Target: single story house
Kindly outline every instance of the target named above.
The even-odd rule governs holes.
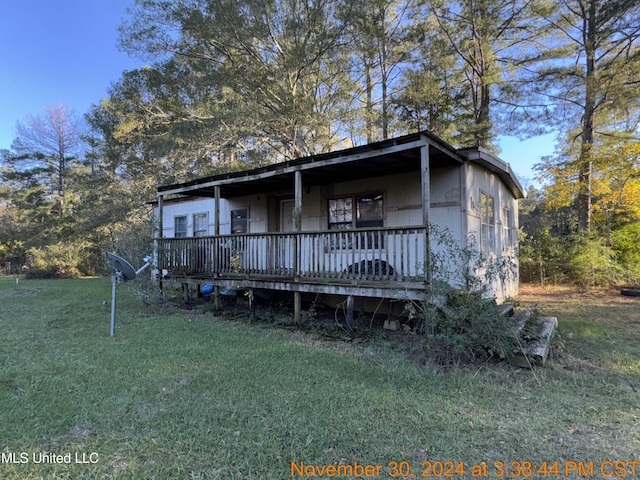
[[[456,149],[426,130],[417,133],[338,151],[296,159],[259,168],[201,178],[182,183],[158,187],[155,211],[157,221],[156,256],[162,282],[170,281],[195,286],[212,285],[217,295],[220,289],[275,290],[293,292],[294,315],[300,316],[301,295],[337,296],[353,305],[354,299],[422,299],[432,281],[432,261],[434,252],[443,247],[434,243],[428,226],[437,225],[446,229],[461,248],[476,248],[485,256],[517,258],[518,200],[524,197],[523,189],[509,166],[484,148]],[[517,262],[513,274],[493,281],[491,291],[498,300],[518,293]],[[460,283],[457,272],[451,272],[451,284]]]

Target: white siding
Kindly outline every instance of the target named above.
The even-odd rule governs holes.
[[[510,210],[513,222],[513,239],[517,238],[518,214],[518,203],[510,191],[496,175],[472,163],[460,168],[455,166],[431,169],[431,194],[430,217],[431,223],[447,229],[455,241],[463,248],[469,247],[478,248],[481,228],[480,207],[481,192],[494,198],[495,218],[495,237],[494,254],[499,255],[510,255],[515,258],[516,249],[502,244],[506,236],[504,230],[504,207]],[[421,181],[417,171],[408,173],[336,183],[319,187],[303,187],[302,232],[323,231],[328,229],[327,203],[329,199],[378,192],[383,192],[383,225],[390,228],[421,226],[423,221],[422,210]],[[248,209],[248,233],[263,233],[280,230],[280,201],[293,199],[293,184],[290,192],[275,192],[271,194],[250,195],[231,199],[220,199],[220,234],[229,234],[231,230],[231,210]],[[195,198],[190,200],[165,202],[163,209],[163,237],[174,237],[174,217],[182,215],[187,217],[187,236],[193,236],[193,215],[206,213],[208,217],[208,234],[213,236],[215,221],[215,203],[213,198]],[[503,284],[499,282],[492,287],[499,300],[517,293],[518,282],[517,274]],[[382,258],[394,263],[394,245],[391,241]],[[411,275],[421,274],[421,265],[411,265]],[[450,283],[454,284],[462,278],[454,272],[450,272]],[[414,257],[420,264],[423,260],[421,250],[417,249]],[[436,252],[442,247],[432,242],[432,247]]]
[[[481,192],[493,197],[495,212],[495,240],[493,252],[495,260],[504,254],[517,262],[516,249],[504,246],[503,224],[505,220],[503,216],[503,207],[507,206],[511,211],[514,223],[514,230],[513,235],[517,237],[518,215],[518,202],[500,179],[495,175],[482,168],[475,165],[469,165],[467,177],[467,182],[469,198],[467,205],[469,232],[476,249],[479,245],[481,231],[480,202]],[[508,278],[505,282],[496,279],[493,288],[498,300],[517,294],[519,281],[516,269],[512,278]]]
[[[175,224],[175,217],[180,216],[187,216],[187,237],[193,236],[193,216],[199,214],[207,214],[208,220],[208,234],[212,236],[214,228],[214,200],[211,198],[195,198],[191,199],[178,201],[168,201],[163,204],[163,237],[172,238],[175,236],[174,228]],[[154,213],[157,219],[158,213],[157,205],[154,209]]]

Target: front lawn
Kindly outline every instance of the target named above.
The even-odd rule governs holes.
[[[109,306],[111,287],[109,278],[37,281],[4,277],[0,279],[0,478],[134,478],[279,479],[308,477],[312,474],[327,478],[407,478],[438,474],[439,467],[451,468],[449,478],[472,478],[474,465],[493,479],[502,469],[535,468],[539,477],[577,478],[593,469],[596,479],[623,466],[630,476],[634,461],[640,461],[640,299],[619,296],[610,290],[581,293],[568,289],[524,289],[520,299],[524,304],[537,303],[547,314],[559,317],[559,339],[546,367],[533,371],[515,369],[504,363],[445,370],[420,364],[387,344],[383,338],[351,343],[321,339],[317,336],[190,311],[149,311],[119,286],[116,336],[109,337]]]

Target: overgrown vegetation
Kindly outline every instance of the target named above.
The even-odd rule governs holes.
[[[624,225],[612,232],[613,251],[615,255],[616,263],[623,272],[625,282],[640,284],[640,222],[636,222]]]
[[[419,304],[418,311],[423,318],[425,333],[423,343],[426,355],[439,365],[449,365],[462,362],[467,363],[481,361],[491,358],[503,359],[517,351],[522,351],[522,344],[515,330],[515,323],[502,313],[494,301],[485,299],[476,291],[465,291],[449,289],[448,291],[439,293],[429,301]]]
[[[569,207],[554,207],[544,196],[544,192],[531,188],[528,193],[528,198],[521,201],[520,210],[519,262],[521,279],[526,282],[536,282],[542,285],[551,284],[571,284],[585,287],[627,285],[640,284],[640,233],[640,224],[623,221],[612,223],[609,235],[606,230],[595,229],[591,234],[576,234],[576,223],[575,210]]]
[[[433,247],[431,263],[433,273],[432,287],[421,302],[407,302],[406,308],[410,318],[416,322],[416,332],[422,334],[425,354],[439,365],[482,360],[493,357],[503,359],[514,352],[522,350],[522,342],[516,332],[514,322],[502,314],[491,292],[497,281],[512,279],[516,276],[516,265],[514,259],[507,256],[500,258],[481,254],[476,247],[474,239],[470,238],[464,247],[454,238],[449,230],[433,225],[429,228]]]
[[[24,271],[27,278],[75,278],[89,274],[95,274],[93,267],[89,261],[92,246],[86,242],[62,242],[45,246],[41,248],[33,247],[28,251],[27,262],[28,267]]]

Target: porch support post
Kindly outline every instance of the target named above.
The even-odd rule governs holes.
[[[220,185],[215,185],[214,188],[214,236],[220,236]]]
[[[303,191],[301,171],[297,170],[294,174],[294,208],[293,215],[294,231],[297,232],[301,231],[302,198]]]
[[[255,304],[254,293],[252,288],[247,289],[248,294],[248,298],[249,306],[250,317],[252,320],[255,319]]]
[[[301,310],[301,294],[299,291],[295,291],[294,294],[294,321],[296,325],[300,326],[301,324],[302,315]]]
[[[157,274],[153,277],[158,281],[159,289],[162,290],[162,271],[163,265],[160,265],[159,258],[160,258],[159,245],[159,241],[163,236],[163,195],[159,194],[158,197],[158,218],[156,224],[157,229],[154,233],[154,250],[153,255],[155,260],[156,270]]]
[[[213,245],[212,260],[212,273],[214,274],[214,278],[217,273],[218,265],[218,252],[220,229],[220,186],[216,185],[214,188],[214,235],[215,237],[212,244]],[[217,311],[220,309],[220,288],[218,285],[214,285],[213,299],[214,303],[214,310]]]
[[[352,295],[348,295],[346,302],[346,322],[347,334],[350,339],[353,333],[352,327],[353,323],[354,313],[354,298]]]
[[[294,173],[294,203],[293,218],[294,232],[298,234],[301,230],[302,198],[303,189],[302,184],[302,176],[301,171],[297,170]],[[293,258],[294,280],[297,281],[299,270],[301,249],[299,243],[300,237],[299,235],[295,235],[293,244],[294,252]],[[301,293],[298,291],[294,291],[294,322],[299,324],[301,320]]]
[[[430,255],[431,251],[430,244],[430,234],[429,230],[430,220],[430,176],[429,153],[429,144],[427,143],[420,148],[421,166],[421,183],[423,222],[425,228],[424,239],[424,282],[428,288],[431,284],[431,272]]]
[[[163,234],[163,195],[158,195],[158,213],[159,217],[158,218],[156,238],[162,238]]]

